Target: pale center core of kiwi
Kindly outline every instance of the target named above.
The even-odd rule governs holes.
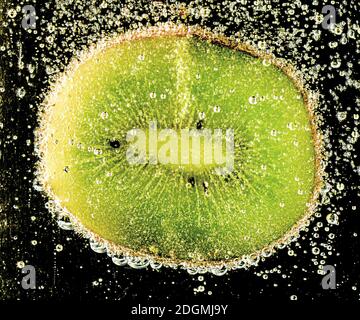
[[[152,127],[144,129],[133,129],[127,135],[127,159],[130,165],[164,165],[176,169],[180,168],[185,172],[203,172],[228,173],[232,170],[234,161],[234,138],[232,129],[227,130],[206,128],[196,129],[160,129]]]

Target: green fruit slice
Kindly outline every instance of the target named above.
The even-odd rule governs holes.
[[[39,147],[41,154],[42,180],[48,191],[83,229],[89,230],[96,239],[105,243],[115,252],[140,256],[149,256],[156,261],[168,263],[183,262],[193,265],[214,265],[222,262],[233,261],[245,255],[256,253],[286,239],[296,231],[313,209],[318,181],[318,142],[309,100],[299,84],[290,76],[290,69],[283,64],[248,47],[200,32],[183,28],[167,29],[157,28],[117,38],[91,50],[82,61],[73,65],[52,93],[41,116]],[[150,132],[155,128],[158,132],[164,129],[173,130],[177,138],[171,143],[182,147],[180,133],[184,130],[233,130],[233,169],[217,173],[214,163],[205,163],[204,157],[186,164],[153,162],[150,158],[150,148],[156,156],[164,144],[149,146]],[[128,133],[138,129],[145,133],[144,163],[130,163],[126,153],[133,145],[127,138]],[[175,158],[179,160],[182,152],[179,146]],[[224,147],[226,137],[217,141]]]

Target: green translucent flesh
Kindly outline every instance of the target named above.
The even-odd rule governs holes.
[[[314,186],[314,147],[308,113],[301,95],[287,76],[273,65],[264,65],[261,59],[192,37],[165,36],[124,42],[104,50],[83,63],[72,73],[59,93],[55,104],[50,110],[50,117],[47,123],[49,144],[42,160],[49,173],[48,183],[57,198],[87,228],[101,237],[125,248],[183,260],[216,260],[232,258],[251,253],[282,237],[304,214]],[[232,175],[223,178],[205,169],[192,173],[161,165],[133,166],[126,162],[126,132],[132,128],[147,129],[150,121],[156,120],[159,128],[195,128],[200,112],[205,112],[204,128],[233,128],[235,132],[235,169]],[[111,148],[108,139],[118,139],[123,145],[118,149]],[[204,193],[202,181],[208,181],[209,196]],[[189,188],[188,177],[195,177],[195,186]],[[258,96],[256,104],[249,103],[249,96]],[[103,154],[96,155],[89,147],[101,149]],[[104,120],[100,115],[103,111],[109,114]],[[220,106],[221,112],[214,112],[214,106]],[[155,98],[151,97],[151,92],[157,93]],[[274,137],[272,130],[278,131]]]

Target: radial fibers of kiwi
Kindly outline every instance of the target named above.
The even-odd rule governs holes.
[[[233,260],[259,251],[285,239],[300,226],[313,209],[318,182],[319,159],[316,134],[309,99],[299,84],[290,76],[291,70],[282,63],[249,47],[201,32],[182,28],[170,30],[156,28],[111,39],[89,51],[81,61],[72,64],[66,76],[59,80],[49,97],[41,116],[39,147],[41,154],[41,177],[49,196],[55,199],[81,229],[89,231],[96,239],[105,243],[115,252],[139,256],[150,256],[154,261],[210,265]],[[126,137],[130,130],[141,129],[147,134],[152,126],[158,130],[169,129],[179,132],[184,129],[234,130],[234,170],[217,175],[211,165],[188,166],[144,163],[136,165],[130,164],[126,156],[129,145]]]

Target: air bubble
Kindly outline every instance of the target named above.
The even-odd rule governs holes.
[[[57,252],[61,252],[63,250],[63,246],[61,244],[57,244],[55,248],[55,249]]]
[[[213,110],[215,113],[219,113],[221,110],[220,106],[214,106]]]
[[[251,105],[253,105],[257,104],[257,97],[255,96],[250,96],[248,99],[248,100]]]
[[[94,252],[99,253],[105,253],[106,251],[106,246],[103,244],[99,243],[94,240],[91,239],[90,242],[90,247]]]
[[[338,215],[334,213],[331,213],[326,216],[327,223],[328,222],[330,224],[334,225],[338,225],[339,221],[339,219]]]
[[[9,9],[7,12],[7,13],[10,18],[15,18],[17,14],[17,11],[14,9]]]
[[[108,118],[109,116],[108,112],[103,111],[103,113],[102,111],[100,115],[101,119],[103,119],[104,120]]]

